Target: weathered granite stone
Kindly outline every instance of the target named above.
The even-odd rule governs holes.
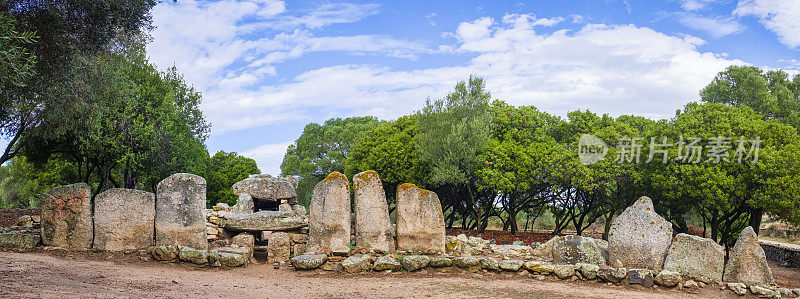
[[[474,257],[468,256],[464,257],[457,257],[453,259],[453,263],[456,267],[463,268],[467,268],[476,267],[480,265],[480,263],[478,259]]]
[[[350,192],[347,178],[342,174],[338,172],[333,172],[315,186],[310,204],[309,227],[309,235],[308,250],[316,252],[345,252],[349,251],[351,223],[350,218]]]
[[[208,261],[208,252],[205,250],[201,250],[188,247],[184,246],[179,246],[178,249],[179,250],[178,257],[180,260],[200,265],[205,265]]]
[[[453,265],[453,260],[447,257],[431,257],[430,260],[429,266],[431,267],[438,268],[449,267]]]
[[[541,257],[548,259],[552,259],[553,257],[553,244],[557,239],[557,237],[552,238],[546,242],[537,246],[532,252],[533,255]]]
[[[401,264],[394,258],[390,256],[382,256],[378,257],[374,264],[373,269],[375,271],[383,271],[387,270],[396,271],[400,271],[402,268]]]
[[[674,237],[664,264],[664,269],[678,272],[688,277],[707,283],[722,281],[725,254],[722,246],[710,239],[700,237],[681,233]]]
[[[35,248],[41,241],[41,236],[38,230],[34,231],[28,227],[23,229],[10,229],[6,230],[0,229],[0,248],[9,248],[25,250]]]
[[[655,283],[662,286],[667,287],[673,287],[682,281],[682,275],[678,272],[667,270],[662,270],[655,278]]]
[[[749,289],[752,294],[763,298],[780,298],[781,296],[779,292],[778,291],[771,288],[764,287],[754,284],[753,285],[749,285]]]
[[[115,188],[103,192],[96,196],[94,212],[94,248],[102,250],[114,251],[133,250],[149,247],[153,245],[155,213],[155,194],[139,190]]]
[[[778,289],[777,287],[778,294],[779,292],[781,296],[784,297],[792,296],[793,295],[793,291],[791,289],[787,288],[779,287]]]
[[[381,252],[389,252],[394,251],[395,245],[386,197],[380,178],[376,172],[371,170],[356,174],[353,178],[353,183],[355,198],[355,232],[356,246],[362,247]]]
[[[554,237],[551,244],[552,248],[552,252],[553,262],[557,264],[563,264],[588,263],[598,265],[606,265],[608,241],[575,235],[568,236]]]
[[[513,257],[522,257],[527,256],[533,251],[532,247],[525,245],[503,245],[491,244],[489,246],[492,252],[499,255],[506,257],[510,256]]]
[[[201,249],[207,249],[207,243],[205,230],[206,182],[201,176],[185,173],[176,173],[163,180],[157,185],[156,193],[155,237],[157,245],[178,245]]]
[[[441,205],[437,195],[430,191],[421,189],[412,184],[404,184],[398,187],[396,196],[397,202],[396,214],[397,218],[397,246],[399,250],[406,250],[429,253],[445,251],[445,228]]]
[[[627,270],[624,268],[600,268],[598,271],[598,277],[603,280],[609,282],[619,283],[625,278],[627,274]]]
[[[549,275],[555,271],[555,265],[547,262],[537,261],[526,261],[523,265],[524,268],[529,271],[545,275]]]
[[[495,259],[490,257],[482,257],[484,258],[479,258],[479,261],[482,269],[484,269],[492,271],[496,271],[500,270],[499,266],[499,262]]]
[[[408,256],[404,256],[401,261],[401,264],[407,271],[412,272],[424,268],[428,266],[430,261],[430,258],[424,255],[410,255]]]
[[[592,264],[582,263],[578,263],[574,265],[576,269],[585,279],[590,280],[596,279],[597,277],[598,272],[600,268],[598,265]]]
[[[226,267],[239,267],[247,265],[249,259],[244,255],[236,253],[223,252],[217,251],[218,256],[218,260],[221,266]]]
[[[630,269],[628,272],[628,284],[636,284],[641,285],[646,287],[650,287],[653,285],[654,279],[652,272],[648,269]]]
[[[275,178],[268,175],[254,175],[236,183],[232,186],[233,194],[240,195],[245,193],[255,198],[266,200],[280,201],[282,199],[293,199],[297,197],[295,187],[292,182],[284,178]]]
[[[371,258],[369,255],[361,254],[356,254],[345,259],[341,264],[345,272],[350,273],[359,273],[365,271],[369,271],[372,267]]]
[[[504,270],[505,271],[515,272],[520,270],[524,263],[522,260],[502,260],[499,265],[500,269]]]
[[[91,248],[94,234],[92,216],[90,187],[84,183],[60,186],[49,191],[40,199],[41,211],[41,241],[43,245],[59,247],[67,249],[86,249]]]
[[[246,193],[243,193],[238,195],[237,203],[232,207],[230,212],[234,214],[246,214],[254,212],[254,204],[252,196]]]
[[[634,268],[645,268],[653,270],[662,268],[668,250],[672,240],[672,228],[670,223],[655,213],[651,199],[643,195],[633,205],[629,207],[619,216],[612,221],[609,237],[609,264],[613,265],[616,261],[620,261],[625,267]]]
[[[556,265],[553,272],[558,278],[562,279],[566,279],[571,278],[574,274],[575,276],[575,269],[574,265]]]
[[[289,260],[291,252],[290,238],[288,234],[284,232],[274,232],[269,236],[268,243],[268,250],[267,257],[269,263],[283,262]]]
[[[735,293],[740,296],[743,296],[747,294],[747,285],[743,283],[728,283],[727,286],[729,289]]]
[[[724,273],[724,281],[733,282],[741,282],[749,285],[753,284],[774,285],[775,283],[771,270],[768,265],[764,252],[752,227],[747,226],[741,233],[739,238],[732,249],[729,253],[729,258]]]
[[[302,255],[296,256],[291,259],[291,263],[294,269],[299,270],[310,270],[318,268],[324,264],[328,260],[327,255],[323,254],[315,254],[313,255]]]
[[[252,259],[254,253],[255,239],[254,235],[247,233],[241,233],[231,238],[231,245],[234,245],[238,247],[243,248],[247,250],[246,256],[251,259]]]
[[[151,253],[155,260],[162,261],[172,261],[178,258],[178,254],[179,250],[176,246],[168,245],[160,245],[154,247]]]
[[[221,226],[230,231],[247,231],[251,232],[270,231],[284,231],[297,229],[307,225],[305,220],[297,216],[293,212],[281,211],[260,211],[255,213],[239,214],[226,214],[221,220]]]
[[[209,251],[208,252],[208,258],[207,256],[208,265],[214,267],[220,267],[222,266],[220,260],[220,252],[216,250],[211,250]]]

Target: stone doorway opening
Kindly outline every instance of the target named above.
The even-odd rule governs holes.
[[[253,212],[266,211],[278,211],[279,209],[280,202],[278,201],[253,198]]]

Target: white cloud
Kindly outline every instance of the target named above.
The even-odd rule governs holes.
[[[737,33],[745,29],[745,27],[736,20],[731,17],[722,17],[718,16],[713,18],[707,17],[703,17],[693,13],[682,13],[679,19],[679,22],[688,27],[699,30],[705,31],[712,35],[713,37],[718,38]]]
[[[780,41],[791,48],[796,48],[800,47],[800,1],[794,0],[741,0],[732,14],[739,16],[752,16],[760,18],[760,23],[770,30],[776,33]]]
[[[691,11],[695,11],[702,10],[706,8],[711,4],[716,2],[720,2],[720,0],[681,0],[682,4],[681,5],[684,10]]]
[[[284,143],[269,144],[263,145],[246,151],[240,154],[243,156],[254,159],[259,166],[262,174],[269,174],[276,176],[280,174],[280,165],[288,147],[293,142],[282,142]]]

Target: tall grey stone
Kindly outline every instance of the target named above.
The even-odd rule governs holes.
[[[421,189],[413,184],[406,183],[398,187],[396,196],[397,200],[397,206],[396,210],[397,222],[396,226],[397,232],[397,246],[399,250],[407,250],[430,253],[433,252],[444,252],[445,248],[445,228],[443,215],[441,205],[438,196],[433,192]]]
[[[350,220],[350,193],[348,179],[342,174],[338,172],[333,172],[315,186],[310,204],[308,251],[317,252],[349,252],[351,223]]]
[[[710,239],[700,237],[681,233],[674,237],[666,258],[665,260],[664,269],[680,273],[690,278],[708,283],[722,281],[724,266],[724,259],[725,255],[723,247]]]
[[[731,282],[739,282],[751,285],[774,285],[775,283],[771,270],[768,265],[765,254],[752,227],[748,226],[741,233],[733,248],[729,254],[729,258],[724,273],[724,281]]]
[[[552,252],[553,262],[557,264],[568,264],[585,263],[597,265],[606,265],[608,243],[604,240],[597,239],[575,235],[568,235],[570,236],[555,237],[552,246]]]
[[[95,231],[94,248],[102,250],[117,251],[146,248],[153,245],[155,210],[155,194],[138,190],[115,188],[103,192],[96,196],[95,200],[94,219]]]
[[[612,222],[609,238],[609,264],[614,265],[619,261],[625,268],[644,268],[654,270],[662,268],[672,240],[672,228],[670,223],[655,213],[651,199],[643,195]]]
[[[60,247],[67,249],[91,249],[94,232],[93,227],[91,201],[91,191],[88,185],[84,183],[79,183],[57,187],[44,194],[40,201],[41,207],[41,237],[43,245]]]
[[[355,175],[353,179],[355,198],[355,231],[356,245],[362,247],[371,249],[382,252],[389,252],[394,251],[395,245],[391,222],[389,217],[388,206],[382,183],[378,175],[375,171],[369,170]]]
[[[204,249],[208,247],[205,230],[206,182],[204,178],[196,175],[185,173],[176,173],[163,180],[157,185],[155,225],[156,245],[178,245],[191,247],[197,249]]]

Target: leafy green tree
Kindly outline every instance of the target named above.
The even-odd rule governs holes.
[[[255,161],[250,158],[244,157],[234,152],[230,152],[218,151],[209,161],[208,167],[205,173],[205,178],[207,182],[207,204],[210,208],[217,203],[221,202],[231,205],[235,204],[237,200],[237,196],[233,194],[232,185],[239,181],[245,179],[252,174],[259,174],[260,172]]]
[[[18,97],[19,90],[25,87],[30,79],[35,73],[36,56],[31,53],[24,46],[35,41],[33,32],[20,32],[15,28],[12,18],[7,14],[0,11],[0,137],[8,137],[10,144],[15,144],[22,132],[18,129],[18,118],[23,125],[26,123],[24,114],[29,108],[25,106],[26,101],[21,101]],[[0,166],[15,155],[12,146],[7,146],[0,156]]]
[[[378,122],[375,117],[353,117],[344,119],[338,118],[330,119],[321,125],[314,123],[308,124],[299,138],[288,148],[281,166],[282,175],[291,175],[299,177],[297,192],[299,201],[306,204],[310,201],[314,185],[323,179],[330,173],[336,171],[345,173],[345,164],[350,154],[351,148],[356,141],[366,132],[376,126]]]
[[[40,196],[44,193],[57,186],[77,181],[75,165],[60,159],[54,158],[50,160],[42,167],[38,167],[27,161],[25,157],[20,155],[15,157],[6,166],[0,166],[0,208],[25,208],[38,206]]]

